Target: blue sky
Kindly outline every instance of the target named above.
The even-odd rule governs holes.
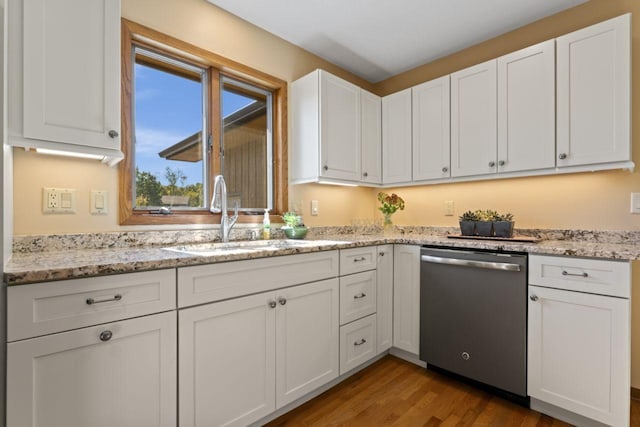
[[[179,169],[187,176],[186,185],[202,182],[202,162],[196,163],[162,159],[157,153],[202,129],[202,88],[200,83],[150,68],[136,63],[135,68],[135,96],[136,166],[142,171],[148,171],[155,175],[163,184],[167,184],[165,177],[165,170],[168,165],[174,170]],[[241,108],[252,100],[224,91],[223,100],[223,117]]]

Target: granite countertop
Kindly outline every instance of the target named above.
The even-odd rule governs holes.
[[[112,242],[106,244],[104,235],[100,235],[102,246],[87,248],[85,244],[74,245],[56,236],[59,247],[49,241],[43,244],[41,239],[26,239],[14,245],[14,252],[4,272],[4,280],[9,286],[39,282],[187,266],[246,259],[286,255],[391,243],[445,246],[456,248],[487,249],[552,255],[586,257],[619,260],[640,260],[640,245],[635,232],[606,234],[601,233],[565,231],[547,232],[544,237],[550,237],[536,243],[480,240],[462,240],[446,238],[452,230],[433,229],[426,227],[408,227],[391,236],[345,232],[345,228],[328,229],[312,234],[311,240],[319,240],[318,245],[306,245],[299,247],[286,247],[275,249],[254,249],[248,252],[233,252],[205,256],[167,250],[161,247],[176,246],[176,236],[167,236],[173,244],[156,240],[150,245],[145,245],[136,240],[136,245],[119,245]],[[95,242],[97,237],[93,235],[73,235],[89,241]],[[129,232],[124,239],[131,243],[132,237]],[[117,237],[122,241],[122,233]]]

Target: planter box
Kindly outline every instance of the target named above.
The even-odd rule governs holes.
[[[497,237],[509,238],[513,237],[514,221],[494,221],[493,224],[494,235]]]
[[[460,221],[459,223],[460,225],[461,235],[466,236],[471,236],[475,235],[475,221]]]
[[[490,237],[492,236],[493,228],[493,222],[489,221],[477,221],[475,224],[475,234],[479,236],[486,237]]]

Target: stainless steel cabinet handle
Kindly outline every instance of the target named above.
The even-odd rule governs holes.
[[[558,157],[559,157],[559,159],[563,160],[567,158],[567,154],[565,153],[560,153]]]
[[[274,302],[273,300],[268,302],[269,307],[273,309],[274,308],[275,308],[277,304],[275,300]]]
[[[442,168],[442,172],[446,172],[444,173],[448,172],[448,166],[447,168],[446,166]]]
[[[453,258],[439,257],[428,255],[421,255],[421,261],[439,264],[445,264],[458,266],[500,270],[520,272],[520,265],[511,263],[504,263],[470,260]]]
[[[533,294],[530,296],[530,300],[536,302],[534,301],[538,301],[538,299],[539,299],[537,295]]]
[[[577,273],[570,273],[564,270],[562,272],[563,277],[564,276],[573,276],[586,278],[589,276],[587,272]]]
[[[490,161],[488,164],[489,167],[495,167],[495,163],[494,161]]]
[[[358,341],[354,342],[354,346],[358,346],[362,345],[367,342],[366,339],[363,338]]]
[[[498,163],[499,166],[503,166],[507,163],[503,160],[500,160]]]
[[[360,294],[354,295],[354,299],[360,299],[366,297],[366,294],[361,292]]]
[[[365,257],[361,257],[359,258],[354,258],[353,262],[359,262],[366,261],[366,258]]]
[[[97,304],[102,303],[108,302],[119,301],[123,298],[121,294],[115,294],[114,297],[102,300],[96,300],[93,298],[87,298],[86,300],[86,304],[89,305]]]
[[[286,298],[282,297],[279,297],[278,301],[280,304],[284,306],[287,302]]]
[[[104,342],[109,341],[112,337],[112,332],[108,330],[101,332],[99,336],[100,340]]]
[[[118,137],[119,135],[119,133],[115,130],[109,130],[108,135],[110,138],[114,139]]]

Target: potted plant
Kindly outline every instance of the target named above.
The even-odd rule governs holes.
[[[307,235],[308,229],[303,223],[302,217],[291,211],[283,214],[282,218],[286,225],[282,227],[282,229],[286,236],[291,239],[302,239]]]
[[[490,210],[478,210],[475,212],[478,218],[478,219],[475,225],[475,231],[476,235],[484,237],[491,237],[493,233],[493,222],[498,214],[496,211]]]
[[[513,235],[514,222],[513,219],[513,214],[509,213],[504,214],[498,214],[493,222],[493,227],[495,237],[511,238]]]
[[[391,233],[393,225],[392,223],[391,216],[394,213],[399,210],[404,210],[405,206],[405,201],[401,197],[394,193],[390,195],[389,194],[382,192],[377,193],[377,198],[381,205],[378,209],[382,213],[384,217],[383,228],[385,234]]]
[[[475,225],[477,220],[478,222],[478,217],[475,212],[469,211],[465,211],[459,218],[459,222],[461,233],[461,235],[466,236],[473,236],[475,233]]]

